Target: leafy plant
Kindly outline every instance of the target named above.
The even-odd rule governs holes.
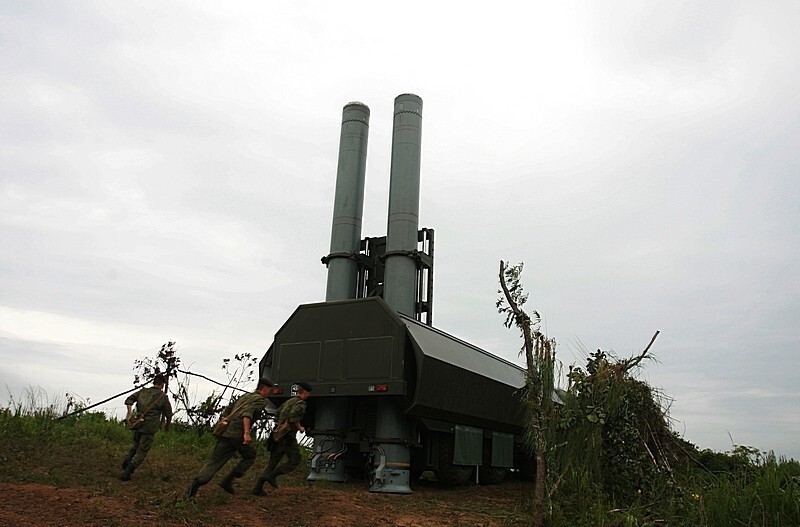
[[[213,390],[203,399],[195,403],[190,394],[190,373],[186,373],[177,388],[176,399],[180,404],[190,424],[199,431],[208,431],[216,421],[219,415],[229,404],[233,403],[240,393],[245,390],[242,386],[248,386],[255,383],[258,359],[249,352],[234,355],[233,359],[229,358],[223,358],[221,368],[227,378],[227,383],[221,385],[221,391]]]
[[[167,381],[167,388],[170,378],[177,378],[181,360],[178,353],[175,341],[170,341],[162,345],[155,357],[143,357],[134,361],[134,385],[137,385],[149,382],[157,375],[163,375]]]
[[[212,379],[204,378],[221,386],[221,390],[213,390],[204,397],[199,400],[192,390],[191,377],[200,375],[181,369],[181,361],[176,342],[171,341],[162,345],[155,357],[145,357],[134,361],[134,384],[145,382],[158,374],[174,379],[174,387],[171,391],[168,384],[166,389],[170,392],[177,407],[174,418],[178,423],[182,419],[199,434],[209,431],[224,408],[236,399],[239,393],[247,390],[241,387],[255,382],[258,360],[251,352],[235,354],[233,358],[223,358],[221,369],[227,379],[227,383],[220,383]]]

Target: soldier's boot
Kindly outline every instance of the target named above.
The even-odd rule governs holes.
[[[268,475],[264,477],[265,482],[267,483],[274,488],[277,488],[278,486],[277,480],[277,476],[281,474],[281,472],[276,469],[272,471],[268,474]]]
[[[134,472],[136,467],[132,464],[129,463],[124,470],[120,476],[121,481],[130,481]]]
[[[233,472],[229,473],[218,485],[226,492],[230,494],[234,494],[235,492],[234,488],[232,484],[233,480],[238,476]]]
[[[195,478],[191,483],[184,496],[187,499],[191,498],[195,496],[199,488],[203,485]]]
[[[266,494],[263,488],[266,481],[266,479],[262,477],[259,477],[254,487],[250,493],[257,496],[265,496]]]

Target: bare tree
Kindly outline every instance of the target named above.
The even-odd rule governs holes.
[[[532,311],[533,318],[522,308],[528,298],[521,284],[522,262],[512,267],[500,260],[499,279],[503,296],[499,298],[496,305],[498,312],[506,316],[505,327],[517,326],[523,339],[523,346],[520,352],[526,355],[526,386],[524,398],[529,424],[525,434],[527,446],[535,455],[536,471],[534,498],[533,523],[535,527],[542,527],[547,473],[548,430],[552,429],[551,423],[554,413],[554,403],[553,399],[555,378],[555,340],[548,338],[539,330],[541,318],[537,311]]]

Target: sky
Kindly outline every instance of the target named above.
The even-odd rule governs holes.
[[[641,352],[659,330],[641,377],[670,397],[673,429],[699,447],[725,452],[743,444],[800,460],[800,324],[800,59],[800,1],[755,0],[568,2],[402,2],[91,2],[0,2],[0,399],[21,401],[33,388],[56,401],[67,393],[94,403],[131,387],[134,360],[155,354],[164,342],[176,341],[185,369],[223,381],[222,359],[245,351],[260,357],[297,305],[325,300],[326,269],[319,259],[328,252],[342,107],[353,100],[371,107],[363,236],[386,235],[393,101],[398,94],[415,93],[423,99],[420,226],[436,229],[434,326],[521,365],[519,336],[496,311],[499,261],[524,262],[523,282],[549,336],[557,339],[560,362],[583,366],[588,353],[601,348],[624,358]],[[120,397],[101,407],[112,414],[124,406]]]

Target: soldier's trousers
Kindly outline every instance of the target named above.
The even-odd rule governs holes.
[[[289,438],[275,443],[274,447],[271,453],[269,462],[261,477],[265,478],[274,471],[277,474],[287,474],[293,471],[299,466],[301,459],[298,443],[294,437]],[[285,456],[288,459],[282,464],[278,465]]]
[[[197,475],[196,480],[202,485],[208,483],[219,470],[237,453],[240,455],[241,459],[231,473],[236,477],[240,477],[254,464],[256,457],[256,451],[252,444],[244,445],[241,439],[232,439],[221,437],[216,439],[216,444],[210,459]]]
[[[125,461],[130,464],[135,468],[138,468],[142,463],[148,454],[153,444],[155,434],[151,433],[143,433],[138,431],[134,431],[133,444],[126,457]]]

